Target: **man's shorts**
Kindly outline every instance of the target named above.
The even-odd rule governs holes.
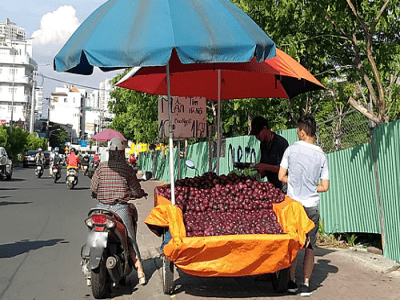
[[[304,207],[305,210],[310,220],[314,221],[315,226],[307,235],[307,240],[310,239],[310,242],[306,249],[309,249],[314,250],[316,247],[318,228],[319,230],[319,224],[320,214],[318,206],[313,206],[315,207]]]

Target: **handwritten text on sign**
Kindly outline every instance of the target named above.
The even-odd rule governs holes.
[[[174,127],[174,139],[187,138],[195,138],[206,137],[206,99],[198,97],[172,97],[172,120]],[[167,97],[160,97],[158,100],[158,132],[159,138],[168,138],[168,129],[169,125],[168,116],[168,104]]]

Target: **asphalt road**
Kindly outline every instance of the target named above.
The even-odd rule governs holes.
[[[13,181],[0,181],[0,226],[3,230],[0,236],[0,300],[93,299],[90,289],[86,284],[80,266],[80,249],[85,240],[87,231],[83,221],[89,209],[97,203],[90,198],[90,180],[80,173],[78,186],[73,190],[68,190],[65,183],[65,168],[60,182],[56,184],[49,178],[47,168],[41,180],[35,177],[33,168],[28,169],[14,168]],[[135,201],[139,214],[138,241],[148,282],[146,286],[138,286],[136,272],[132,272],[128,280],[128,286],[114,291],[110,298],[119,300],[136,299],[150,300],[157,299],[175,299],[179,300],[194,299],[300,299],[299,295],[285,295],[277,294],[273,291],[271,282],[267,275],[263,281],[253,277],[235,278],[205,278],[190,276],[175,269],[175,290],[173,295],[163,295],[162,288],[159,253],[160,239],[150,232],[143,222],[152,208],[154,187],[162,183],[153,180],[141,183],[143,187],[149,194],[149,198]],[[398,272],[382,273],[387,271],[387,261],[380,256],[370,256],[373,254],[358,254],[330,249],[318,249],[315,259],[316,263],[311,281],[314,299],[400,299],[400,278]],[[298,266],[299,281],[301,278],[301,262]],[[380,262],[383,267],[381,271],[377,266]]]

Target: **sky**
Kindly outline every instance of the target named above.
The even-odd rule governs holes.
[[[94,89],[98,88],[101,81],[112,78],[120,72],[103,72],[96,68],[93,74],[88,76],[57,72],[53,70],[53,60],[55,56],[69,38],[79,26],[94,11],[107,0],[34,0],[12,0],[10,1],[3,1],[0,5],[0,22],[4,22],[8,19],[19,27],[25,28],[26,34],[26,38],[33,38],[33,58],[38,64],[38,73],[43,75],[64,82],[60,82],[39,76],[36,79],[38,86],[43,86],[44,97],[48,98],[52,92],[54,92],[56,87],[62,87],[65,83],[76,84],[78,89],[83,88],[90,92]]]

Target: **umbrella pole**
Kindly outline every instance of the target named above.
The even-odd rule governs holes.
[[[222,70],[218,69],[218,93],[217,112],[217,155],[216,170],[216,174],[219,175],[219,169],[220,155],[221,139],[221,135],[220,128],[221,126],[220,121],[221,123],[220,117],[221,103],[220,105],[221,99],[221,71]]]
[[[175,205],[175,194],[174,173],[174,164],[173,143],[173,134],[172,113],[172,101],[170,93],[170,78],[169,65],[169,61],[166,66],[167,78],[167,87],[168,105],[168,109],[169,131],[169,140],[170,172],[170,177],[171,195],[171,199],[172,205]]]

